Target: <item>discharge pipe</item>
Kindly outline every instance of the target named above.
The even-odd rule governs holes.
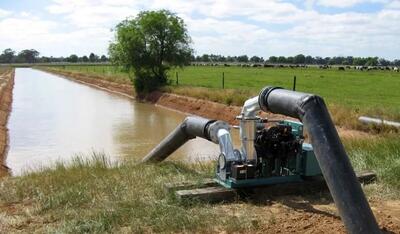
[[[165,159],[180,147],[190,140],[197,137],[203,138],[213,142],[220,145],[221,151],[225,154],[227,158],[234,158],[233,152],[233,148],[229,131],[230,127],[228,123],[222,121],[210,120],[205,118],[193,116],[189,116],[172,132],[163,140],[147,155],[143,158],[142,162],[159,162]]]
[[[357,179],[354,171],[336,130],[323,99],[316,95],[287,90],[277,87],[265,87],[260,93],[258,99],[261,110],[293,117],[302,121],[309,134],[314,150],[317,159],[328,187],[346,228],[349,233],[380,233],[378,225],[367,201],[360,184]]]

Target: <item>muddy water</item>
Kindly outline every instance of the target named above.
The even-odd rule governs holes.
[[[140,159],[145,155],[185,118],[183,114],[152,105],[136,102],[128,98],[84,85],[48,73],[26,68],[16,70],[12,109],[8,125],[10,140],[10,145],[7,160],[7,166],[11,168],[12,174],[19,175],[23,172],[54,164],[55,161],[67,161],[76,156],[89,157],[95,152],[105,153],[112,161],[131,160]],[[198,138],[187,143],[170,158],[177,160],[195,160],[214,159],[218,154],[218,146],[203,139]]]

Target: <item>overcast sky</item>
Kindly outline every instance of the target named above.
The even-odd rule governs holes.
[[[106,54],[108,45],[113,38],[112,28],[120,21],[143,10],[158,9],[169,9],[184,19],[193,40],[193,44],[196,54],[210,53],[228,55],[256,55],[266,57],[273,55],[295,55],[300,53],[315,56],[377,56],[389,59],[400,58],[400,0],[286,0],[145,0],[0,0],[0,51],[10,47],[18,51],[27,48],[34,48],[46,56],[67,56],[71,54],[83,55],[92,52],[99,54]]]

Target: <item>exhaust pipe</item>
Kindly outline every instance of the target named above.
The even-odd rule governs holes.
[[[302,121],[309,133],[316,157],[318,161],[324,177],[340,215],[349,233],[380,233],[378,225],[366,199],[360,184],[357,180],[356,176],[349,159],[345,151],[323,99],[316,95],[292,91],[276,87],[266,87],[261,92],[258,99],[261,110],[293,117]]]

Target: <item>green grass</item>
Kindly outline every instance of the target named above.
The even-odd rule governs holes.
[[[291,89],[293,85],[293,76],[297,77],[296,90],[318,94],[325,99],[336,125],[352,129],[371,131],[371,127],[360,124],[357,119],[361,115],[383,118],[400,122],[400,72],[375,70],[369,71],[361,71],[349,69],[345,71],[339,71],[334,68],[330,69],[308,68],[250,68],[234,67],[190,66],[183,69],[177,69],[169,71],[170,86],[164,88],[163,91],[209,100],[226,104],[240,106],[250,97],[258,94],[261,89],[267,85],[278,86]],[[97,66],[93,65],[89,66],[67,65],[69,66],[52,66],[53,69],[71,72],[88,74],[96,78],[127,84],[131,82],[128,75],[121,68],[101,65]],[[223,72],[225,77],[225,89],[221,89]],[[176,85],[176,73],[178,73],[179,85]],[[372,128],[373,131],[383,131],[379,128]]]
[[[11,178],[1,181],[0,200],[0,207],[6,207],[7,205],[24,204],[24,210],[17,220],[0,215],[0,222],[11,229],[22,225],[28,230],[36,230],[35,224],[46,229],[39,232],[62,232],[73,233],[124,232],[157,232],[202,231],[220,228],[227,230],[248,230],[252,228],[252,222],[245,215],[238,217],[232,214],[221,213],[209,204],[194,202],[190,204],[181,203],[164,191],[163,187],[164,183],[175,181],[200,181],[204,178],[211,176],[212,167],[208,164],[200,164],[186,165],[168,162],[157,165],[136,165],[132,163],[127,163],[120,165],[112,165],[101,156],[97,155],[93,161],[77,159],[67,166],[59,163],[54,170],[47,169],[21,177]]]
[[[371,139],[349,139],[345,141],[346,148],[352,160],[353,166],[358,170],[373,170],[377,173],[379,189],[377,193],[385,194],[394,196],[398,198],[400,190],[400,135],[390,135],[379,137],[375,137]]]
[[[180,202],[163,190],[163,185],[168,182],[191,181],[200,181],[213,176],[213,163],[182,164],[175,162],[166,162],[156,165],[146,165],[126,162],[118,165],[110,163],[103,155],[94,155],[93,160],[85,160],[77,158],[67,165],[60,163],[53,169],[45,169],[19,177],[10,177],[0,181],[0,221],[7,232],[13,232],[21,229],[25,231],[81,233],[122,232],[212,232],[224,230],[228,232],[253,232],[258,230],[259,226],[266,225],[273,220],[274,216],[268,216],[263,205],[251,202],[241,201],[230,204],[210,204],[197,202],[185,203]],[[358,170],[368,169],[376,171],[378,176],[378,183],[364,187],[368,195],[386,198],[398,199],[400,192],[400,162],[398,156],[400,152],[400,137],[394,135],[386,138],[369,138],[361,140],[347,140],[345,144],[354,166]],[[263,220],[264,224],[258,223],[253,220]],[[11,212],[6,212],[6,207],[11,207]]]
[[[382,71],[378,70],[368,71],[360,71],[351,69],[344,71],[339,71],[335,69],[301,68],[253,68],[231,67],[190,66],[183,69],[171,70],[169,74],[172,86],[172,90],[176,89],[175,80],[175,75],[178,71],[179,83],[180,86],[189,87],[207,87],[209,92],[219,92],[222,86],[222,72],[225,76],[225,89],[240,90],[247,94],[257,94],[261,88],[267,85],[280,86],[286,88],[291,89],[293,85],[293,77],[297,76],[297,90],[300,91],[313,93],[323,96],[328,104],[343,106],[358,111],[362,111],[366,112],[372,110],[379,115],[383,113],[389,116],[391,115],[396,118],[400,118],[400,73],[391,71]],[[78,71],[87,73],[123,76],[128,76],[121,69],[110,66],[65,66],[65,70]],[[236,99],[233,95],[232,99]]]

